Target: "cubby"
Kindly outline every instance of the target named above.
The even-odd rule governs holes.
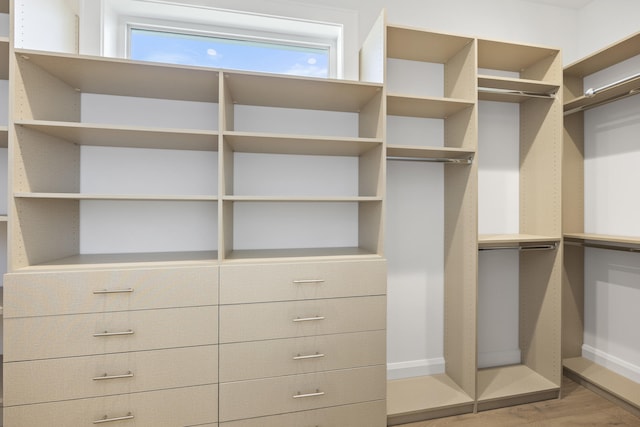
[[[628,196],[627,186],[633,181],[639,152],[634,130],[637,126],[638,98],[630,96],[637,94],[640,87],[640,76],[637,72],[640,59],[640,33],[636,33],[565,67],[564,72],[564,110],[563,197],[565,201],[563,213],[564,254],[562,323],[563,329],[562,357],[565,374],[595,391],[608,397],[636,414],[640,414],[640,384],[632,379],[631,371],[624,371],[625,360],[610,357],[620,345],[625,345],[626,338],[615,339],[596,337],[599,333],[607,334],[611,330],[624,329],[635,322],[629,312],[636,313],[634,302],[638,297],[637,287],[629,286],[629,293],[621,294],[610,289],[625,287],[615,277],[615,269],[633,271],[640,248],[640,232],[637,226],[637,206],[633,197]],[[612,324],[605,331],[599,331],[598,306],[606,308],[608,303],[616,308],[604,318]],[[598,280],[598,287],[607,297],[596,300],[594,280]],[[608,339],[612,343],[606,348],[598,348],[594,341]],[[624,133],[609,133],[610,129],[622,129]],[[619,323],[620,316],[624,316],[624,324]],[[594,274],[602,275],[602,279],[594,278]],[[638,283],[631,277],[631,283]]]
[[[550,398],[559,397],[561,376],[560,357],[560,293],[562,248],[558,245],[561,239],[561,95],[559,91],[562,82],[560,53],[557,49],[479,39],[478,44],[478,85],[480,138],[478,151],[479,167],[479,228],[480,271],[489,257],[500,257],[500,265],[509,272],[503,286],[516,288],[519,325],[517,329],[519,360],[480,362],[477,377],[477,411]],[[488,310],[498,314],[497,302],[491,302],[491,307],[482,306],[478,317],[485,318]],[[480,281],[479,292],[491,284]],[[508,254],[516,250],[514,258]]]
[[[269,258],[285,256],[374,255],[381,253],[381,223],[383,178],[382,85],[378,84],[226,72],[222,80],[224,112],[221,153],[223,230],[220,244],[226,259]]]

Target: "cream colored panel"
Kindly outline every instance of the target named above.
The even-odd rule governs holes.
[[[220,422],[300,411],[384,399],[386,392],[386,365],[372,367],[266,379],[220,384]]]
[[[220,350],[220,381],[226,382],[315,372],[375,365],[386,363],[386,331],[365,332],[263,341],[229,344],[221,345]]]
[[[9,345],[5,347],[4,362],[61,357],[91,355],[201,345],[217,344],[217,306],[203,307],[90,314],[11,319],[4,319],[4,338]]]
[[[217,304],[218,267],[184,267],[182,268],[165,268],[33,273],[17,273],[6,275],[4,285],[5,317],[19,317],[101,312],[210,305]]]
[[[226,265],[221,267],[220,304],[311,299],[367,295],[378,295],[386,293],[386,263],[382,260],[367,260],[365,261],[325,262],[291,263],[275,263],[251,265]]]
[[[102,424],[107,425],[146,427],[154,427],[199,426],[206,423],[216,425],[217,415],[218,385],[208,385],[167,390],[61,402],[9,407],[4,407],[4,425],[14,427],[75,427],[94,426],[94,421],[117,418],[130,416],[134,418]]]
[[[382,296],[347,298],[301,301],[220,306],[220,342],[225,343],[330,334],[385,329],[386,325],[386,298]]]
[[[4,364],[4,382],[6,389],[11,391],[4,396],[4,405],[17,405],[104,396],[144,391],[217,383],[218,351],[217,346],[203,346],[163,350],[138,352],[8,363]]]
[[[381,400],[358,404],[341,406],[323,409],[298,412],[259,418],[222,423],[220,427],[268,427],[301,426],[344,427],[386,427],[386,406],[385,401]]]

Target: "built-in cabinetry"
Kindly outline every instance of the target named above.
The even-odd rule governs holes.
[[[389,308],[388,339],[388,421],[393,425],[424,419],[558,397],[561,377],[560,347],[561,231],[561,100],[558,92],[562,83],[561,58],[557,49],[472,38],[386,24],[382,15],[361,51],[361,79],[386,82],[387,185],[385,254],[389,268],[388,292]],[[518,359],[502,365],[479,366],[479,304],[478,270],[489,256],[516,252],[509,269],[516,273],[506,285],[515,289],[520,301],[510,311],[518,312]],[[515,207],[499,187],[478,190],[479,170],[494,168],[503,151],[486,149],[481,131],[504,124],[491,122],[492,115],[481,115],[483,109],[494,104],[504,104],[515,111],[515,136],[505,141],[505,150],[517,153]],[[492,229],[492,234],[480,234],[484,226],[477,213],[504,217],[502,210],[514,207],[515,229]],[[441,315],[428,313],[424,301],[429,301],[432,312],[441,300]],[[492,307],[497,314],[505,307]],[[492,173],[503,173],[499,165]],[[512,179],[505,175],[500,180]]]
[[[640,252],[640,238],[633,224],[637,224],[637,216],[631,205],[624,204],[624,200],[629,199],[627,187],[632,180],[628,167],[636,168],[634,161],[624,162],[638,153],[637,139],[622,140],[625,134],[608,134],[604,124],[611,123],[637,124],[637,98],[622,100],[637,93],[640,88],[640,76],[637,72],[640,52],[640,34],[635,34],[566,67],[564,71],[564,138],[563,197],[565,201],[563,219],[565,253],[563,285],[563,364],[567,374],[622,404],[637,414],[640,413],[640,384],[605,365],[613,361],[610,356],[584,355],[585,333],[589,328],[594,335],[594,314],[586,311],[596,309],[595,302],[587,303],[587,270],[592,273],[588,260],[607,269],[601,285],[619,287],[614,270],[627,269],[632,272],[634,267],[625,267],[630,260],[620,259],[603,264],[592,261],[625,252],[633,253]],[[632,293],[623,298],[634,300],[637,289],[630,287]],[[611,213],[600,218],[599,206]],[[591,125],[588,119],[599,119],[600,126]],[[619,108],[616,112],[607,115],[607,108]],[[614,310],[618,312],[629,309],[617,305]],[[619,359],[614,365],[618,367],[625,362]],[[621,298],[611,293],[608,298]],[[587,162],[592,162],[587,174]],[[598,304],[607,304],[603,298]],[[605,115],[587,116],[591,113]],[[615,105],[625,102],[632,102],[624,105]],[[616,350],[604,348],[604,352]],[[591,353],[599,351],[592,348]]]
[[[4,361],[7,389],[5,424],[14,426],[77,425],[115,421],[152,425],[286,425],[297,420],[331,426],[383,426],[385,422],[386,261],[381,257],[384,179],[383,86],[378,84],[233,72],[22,50],[13,57],[12,217],[5,342],[10,349]]]
[[[478,44],[478,83],[480,139],[478,153],[480,176],[479,208],[481,221],[478,247],[481,253],[479,269],[494,256],[504,256],[504,252],[518,252],[515,257],[502,259],[517,265],[504,265],[505,269],[514,268],[516,272],[507,282],[517,288],[519,321],[518,334],[519,359],[495,366],[480,366],[477,379],[477,409],[482,410],[507,405],[558,397],[561,380],[560,350],[561,340],[561,273],[562,249],[558,244],[561,238],[561,198],[562,108],[559,90],[562,84],[561,55],[558,49],[479,39]],[[500,224],[487,225],[487,216],[504,217],[498,208],[511,207],[502,198],[510,197],[504,187],[488,186],[483,180],[482,172],[489,172],[504,180],[509,180],[508,171],[501,170],[500,155],[512,150],[514,145],[518,154],[516,195],[513,204],[517,214],[512,230]],[[495,134],[488,130],[492,127],[511,127],[514,123],[505,123],[500,114],[483,114],[483,109],[491,109],[495,103],[506,104],[507,109],[515,109],[513,140],[491,141]],[[491,147],[493,157],[483,157],[483,147]],[[491,309],[497,312],[507,309],[496,305]],[[496,234],[484,234],[487,229]],[[496,142],[508,145],[500,147]]]

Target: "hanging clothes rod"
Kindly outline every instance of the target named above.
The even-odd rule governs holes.
[[[623,93],[613,97],[603,100],[599,102],[587,105],[577,107],[573,109],[565,111],[564,116],[570,115],[574,113],[587,110],[593,108],[608,104],[609,103],[629,97],[640,93],[640,88],[636,88]]]
[[[565,240],[565,245],[575,246],[582,247],[586,247],[602,249],[618,251],[634,253],[640,253],[640,247],[638,248],[627,247],[612,245],[594,243],[586,242],[579,242],[569,241]]]
[[[386,156],[387,160],[400,161],[428,162],[439,163],[465,164],[472,164],[472,158],[422,158],[416,157],[394,156]]]
[[[492,88],[478,87],[478,92],[485,93],[492,93],[505,95],[518,96],[524,96],[534,98],[554,99],[556,97],[555,93],[533,92],[518,90],[505,89],[497,88]]]
[[[509,250],[530,251],[534,251],[555,250],[557,247],[557,242],[552,244],[537,245],[517,246],[497,246],[493,247],[479,248],[479,251],[502,250]]]
[[[640,72],[635,74],[627,77],[608,84],[595,89],[591,87],[584,92],[584,96],[590,98],[594,96],[598,93],[608,89],[619,85],[640,77]]]

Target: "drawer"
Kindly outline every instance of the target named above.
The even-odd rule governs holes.
[[[226,344],[220,346],[220,382],[226,382],[262,378],[377,365],[386,363],[386,331],[370,331],[364,332],[262,341]]]
[[[20,317],[105,312],[115,311],[213,305],[217,304],[218,296],[218,266],[208,266],[206,267],[189,267],[111,270],[28,273],[15,273],[6,275],[4,286],[5,318]]]
[[[167,427],[198,426],[209,423],[215,426],[217,421],[217,400],[218,396],[217,385],[209,385],[157,391],[60,402],[8,407],[4,407],[4,425],[14,427],[92,427],[99,424],[93,424],[97,420],[125,418],[116,422],[107,422],[101,425],[132,427]]]
[[[258,418],[221,423],[220,427],[269,427],[302,426],[341,427],[387,427],[386,403],[383,399],[376,401],[358,404],[333,407]]]
[[[145,391],[210,384],[217,383],[218,359],[217,346],[196,347],[79,357],[8,363],[4,363],[4,378],[5,390],[11,390],[5,395],[4,404],[9,406],[112,395]]]
[[[220,272],[220,303],[225,304],[312,299],[386,294],[386,261],[379,260],[291,263],[278,264],[228,265],[222,266]]]
[[[220,398],[219,402],[220,422],[294,412],[385,399],[386,389],[386,365],[380,365],[371,367],[299,375],[220,384]]]
[[[319,335],[376,330],[383,330],[386,326],[386,296],[372,296],[370,297],[360,297],[302,301],[265,303],[220,306],[220,342],[225,343]]]
[[[74,315],[4,319],[4,339],[11,344],[5,347],[4,362],[125,352],[217,344],[217,326],[218,306],[213,306],[199,307]]]

